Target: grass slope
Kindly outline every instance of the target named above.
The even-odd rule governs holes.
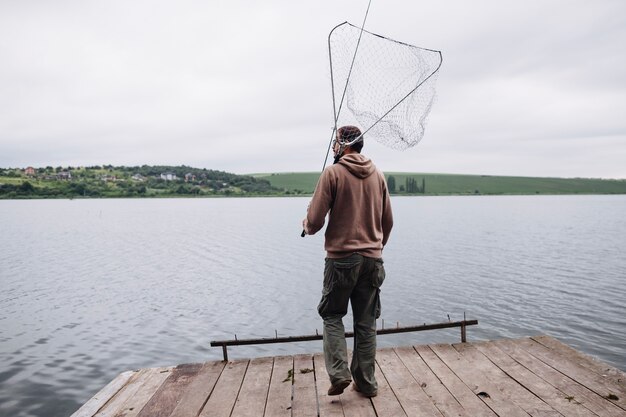
[[[423,178],[425,186],[425,195],[467,195],[474,194],[493,195],[518,194],[522,195],[535,194],[626,194],[626,180],[582,178],[519,177],[506,176],[469,175],[394,172],[389,172],[384,174],[387,179],[391,176],[395,177],[397,195],[407,194],[399,190],[401,186],[405,186],[407,178],[414,178],[420,188]],[[255,177],[266,179],[275,187],[287,190],[291,193],[312,193],[320,173],[304,172],[306,173],[278,173],[254,174]]]
[[[296,173],[283,173],[261,174],[252,174],[253,177],[268,180],[272,186],[283,189],[296,194],[303,193],[308,194],[313,192],[317,183],[320,173],[304,172],[298,172]]]

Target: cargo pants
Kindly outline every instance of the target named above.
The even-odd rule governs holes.
[[[322,298],[318,306],[318,311],[324,322],[323,344],[326,368],[332,385],[352,379],[363,393],[370,394],[377,390],[377,383],[374,375],[375,369],[376,339],[376,319],[381,316],[380,289],[385,277],[385,272],[382,258],[369,258],[355,253],[345,258],[337,259],[326,258],[325,265]],[[343,318],[346,314],[349,300],[352,307],[353,317],[354,339],[353,356],[349,370],[347,363],[348,359]]]

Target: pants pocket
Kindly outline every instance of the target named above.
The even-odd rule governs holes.
[[[372,276],[372,285],[376,290],[375,311],[375,315],[376,319],[380,318],[382,309],[381,305],[380,296],[380,288],[384,281],[386,276],[383,259],[381,258],[375,260],[374,270]]]
[[[354,287],[357,281],[359,269],[357,264],[346,263],[340,262],[335,262],[333,266],[333,283],[335,288],[340,289],[348,289]]]
[[[362,261],[358,256],[353,255],[347,258],[339,259],[326,259],[324,282],[324,291],[330,291],[334,289],[348,289],[354,287],[357,281]]]
[[[385,279],[386,275],[382,258],[375,260],[374,272],[372,275],[372,286],[379,288],[381,287]]]
[[[327,258],[325,262],[324,277],[324,281],[322,293],[322,298],[318,306],[318,312],[323,318],[327,315],[334,314],[346,315],[348,303],[352,289],[356,285],[363,259],[358,256],[354,255],[347,258],[339,259],[333,259]]]

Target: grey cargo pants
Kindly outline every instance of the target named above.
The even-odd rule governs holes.
[[[353,254],[349,257],[338,259],[326,258],[325,265],[322,298],[318,306],[318,311],[324,322],[323,341],[326,368],[329,375],[331,384],[353,379],[361,391],[366,394],[372,393],[377,390],[377,383],[374,375],[375,369],[376,339],[376,320],[380,315],[380,289],[385,277],[385,272],[382,259],[368,258],[358,254]],[[348,301],[352,305],[354,334],[354,346],[352,360],[349,371],[347,363],[347,350],[343,318],[347,313]]]

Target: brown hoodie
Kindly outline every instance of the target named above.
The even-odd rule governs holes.
[[[388,239],[393,225],[393,218],[387,186],[383,175],[369,159],[358,153],[350,153],[342,157],[337,164],[327,167],[321,175],[308,210],[305,225],[306,234],[314,234],[324,226],[326,214],[330,211],[329,219],[325,234],[325,249],[329,258],[342,258],[357,253],[367,257],[378,258],[382,257],[382,250]]]

